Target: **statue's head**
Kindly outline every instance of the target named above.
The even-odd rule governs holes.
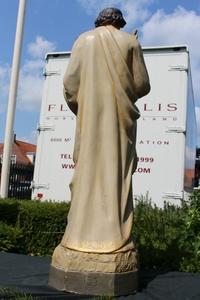
[[[125,26],[126,25],[126,21],[124,20],[122,12],[119,9],[115,8],[107,8],[103,10],[99,13],[99,14],[96,20],[95,21],[95,27],[110,25],[112,25],[116,27],[117,28],[121,28]]]

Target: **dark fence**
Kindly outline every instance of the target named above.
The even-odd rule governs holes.
[[[9,181],[8,196],[9,198],[24,199],[31,199],[31,182],[33,179],[33,173],[34,167],[33,165],[29,165],[11,164]],[[0,172],[1,170],[2,165],[0,163]]]

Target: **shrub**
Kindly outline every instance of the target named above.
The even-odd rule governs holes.
[[[182,250],[186,249],[184,255],[182,259],[180,268],[182,271],[191,272],[200,272],[200,190],[197,190],[191,194],[189,203],[188,208],[187,214],[184,219],[184,230],[182,234],[183,236],[183,240],[180,246]]]
[[[0,222],[0,251],[4,251],[13,252],[17,253],[22,251],[22,243],[23,235],[21,231],[18,227],[14,227],[5,223]]]
[[[184,222],[183,220],[186,213],[186,211],[182,206],[182,208],[172,205],[165,203],[163,209],[151,204],[151,201],[147,199],[141,199],[136,204],[134,221],[133,230],[133,235],[138,246],[138,250],[141,262],[141,266],[147,268],[161,269],[170,270],[175,270],[179,269],[180,262],[182,258],[183,253],[179,246],[180,239],[182,238],[180,234],[183,230]]]
[[[15,225],[17,221],[19,210],[20,201],[12,199],[11,201],[6,199],[1,199],[0,202],[0,221],[10,225],[16,226]]]
[[[188,203],[184,203],[179,207],[166,203],[162,209],[152,204],[148,198],[143,197],[136,203],[134,215],[133,236],[137,245],[140,257],[140,263],[143,268],[153,269],[172,270],[195,272],[200,272],[200,191],[197,191],[192,194]],[[54,249],[60,242],[66,226],[69,207],[68,203],[41,202],[35,201],[20,201],[8,199],[6,200],[0,200],[0,250],[27,254],[40,255],[51,255]]]
[[[4,199],[6,200],[0,200],[0,225],[0,243],[1,245],[0,250],[19,253],[38,255],[51,255],[54,249],[61,239],[67,223],[67,217],[69,209],[69,204],[67,203],[39,202],[39,201]]]
[[[200,191],[196,191],[191,194],[188,203],[183,202],[181,207],[179,207],[165,203],[164,208],[161,209],[152,204],[148,198],[142,198],[137,202],[135,210],[135,220],[133,228],[133,235],[136,241],[138,247],[141,264],[143,268],[171,270],[176,270],[188,272],[200,272]]]
[[[22,231],[24,237],[25,249],[26,253],[30,253],[36,255],[51,255],[54,249],[60,241],[64,232],[67,222],[67,217],[69,209],[69,204],[65,203],[58,203],[46,202],[42,203],[37,201],[22,201],[20,206],[18,220],[18,225]]]

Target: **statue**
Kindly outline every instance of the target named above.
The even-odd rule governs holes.
[[[141,48],[136,37],[120,30],[126,23],[120,10],[113,8],[107,8],[100,13],[95,22],[95,29],[80,35],[73,47],[70,61],[64,77],[64,95],[69,107],[76,116],[76,128],[74,154],[75,170],[71,185],[71,206],[65,233],[60,244],[54,251],[50,275],[50,284],[58,289],[70,291],[78,293],[99,295],[120,295],[135,292],[137,288],[137,253],[131,237],[133,214],[132,185],[131,180],[137,165],[137,157],[135,148],[137,120],[140,115],[135,103],[140,98],[147,94],[150,90],[149,78],[145,65]]]

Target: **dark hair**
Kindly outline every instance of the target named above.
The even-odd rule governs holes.
[[[119,9],[115,8],[107,8],[103,10],[99,13],[99,14],[96,20],[95,21],[95,27],[103,26],[107,25],[111,25],[116,26],[120,28],[124,27],[126,25],[126,21],[124,20],[122,12]]]

